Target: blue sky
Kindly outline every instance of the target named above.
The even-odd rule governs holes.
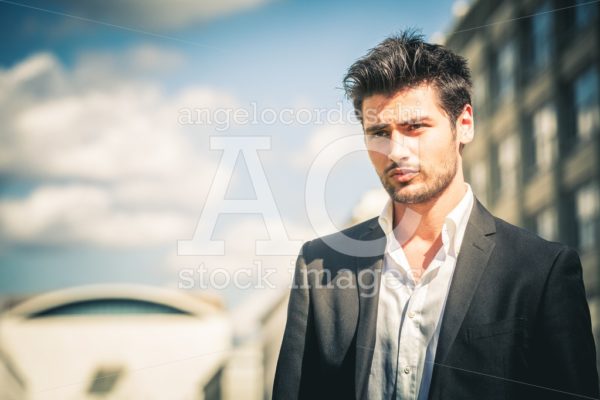
[[[359,124],[247,124],[219,130],[206,124],[181,127],[176,122],[182,107],[282,109],[351,107],[341,91],[341,80],[348,66],[389,34],[408,27],[420,28],[426,37],[450,29],[452,1],[297,1],[227,0],[217,5],[183,0],[168,4],[157,2],[82,2],[0,1],[0,29],[4,39],[0,45],[0,101],[3,110],[0,140],[4,151],[0,151],[0,292],[5,293],[28,293],[87,283],[132,282],[174,286],[181,267],[204,263],[231,269],[252,264],[258,259],[244,240],[266,234],[258,216],[222,216],[213,236],[225,238],[227,256],[219,260],[176,257],[176,241],[191,237],[219,163],[220,152],[208,149],[211,136],[267,136],[272,147],[259,155],[282,220],[293,239],[308,240],[316,234],[309,225],[303,201],[307,171],[320,148],[328,141],[347,134],[360,134]],[[362,151],[340,160],[329,174],[325,199],[332,221],[344,225],[364,193],[380,186]],[[254,194],[243,160],[239,160],[227,192],[233,197],[252,198]],[[223,289],[225,300],[232,304],[244,297],[233,289]],[[289,267],[286,257],[264,260],[265,265]]]

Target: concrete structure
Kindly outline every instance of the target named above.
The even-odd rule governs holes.
[[[231,313],[234,322],[235,342],[234,350],[224,373],[224,399],[267,400],[271,398],[276,364],[283,336],[287,314],[287,308],[290,289],[282,285],[283,289],[266,289],[255,294],[239,307]]]
[[[473,71],[476,139],[463,150],[466,177],[479,197],[492,212],[510,222],[527,228],[550,240],[558,240],[578,249],[583,263],[585,282],[597,341],[600,345],[600,136],[599,74],[600,66],[600,4],[596,2],[547,0],[503,1],[481,0],[472,3],[446,36],[445,44],[467,58]]]
[[[0,399],[9,400],[20,400],[27,399],[27,386],[22,374],[17,368],[6,352],[0,349]]]
[[[13,382],[22,380],[25,393],[19,398],[40,399],[222,399],[221,375],[232,349],[232,325],[228,315],[210,302],[205,302],[177,291],[136,285],[98,285],[65,289],[33,297],[17,305],[4,314],[0,322],[0,346],[10,358],[9,369],[20,374],[11,373]]]

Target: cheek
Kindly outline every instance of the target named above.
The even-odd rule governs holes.
[[[404,137],[402,143],[407,149],[409,153],[415,155],[419,155],[423,140],[421,137]]]
[[[388,163],[388,159],[386,155],[381,152],[372,150],[368,150],[368,154],[372,164],[377,170],[383,169],[387,164]]]
[[[375,155],[370,157],[372,158],[375,156],[383,156],[388,154],[390,149],[390,142],[388,139],[378,138],[374,138],[369,140],[365,144],[366,148],[369,153]]]
[[[452,156],[453,152],[457,151],[458,145],[450,138],[434,138],[432,139],[428,138],[420,141],[418,152],[420,158],[430,160],[431,163],[436,161],[441,162],[445,159]]]

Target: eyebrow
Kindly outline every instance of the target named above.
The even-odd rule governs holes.
[[[427,116],[424,116],[413,119],[409,119],[399,122],[398,125],[403,126],[415,124],[419,123],[430,122],[431,118]],[[365,130],[366,133],[370,133],[384,129],[390,126],[392,124],[386,123],[380,123],[367,127]]]
[[[370,133],[381,130],[388,127],[391,124],[384,123],[380,123],[382,124],[378,124],[367,127],[365,130],[366,133]]]

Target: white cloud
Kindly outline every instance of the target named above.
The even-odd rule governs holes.
[[[7,115],[11,115],[14,111],[35,100],[40,96],[47,96],[52,93],[54,95],[60,92],[64,84],[63,69],[59,62],[53,54],[42,52],[33,55],[7,70],[0,70],[0,103],[2,116]]]
[[[104,50],[84,51],[77,56],[77,67],[73,72],[71,82],[86,88],[93,86],[97,87],[116,86],[121,83],[121,78],[126,78],[129,83],[134,79],[149,77],[162,73],[171,73],[184,66],[188,60],[184,54],[177,50],[170,48],[157,46],[146,42],[133,48],[128,48],[124,50]]]
[[[39,53],[16,65],[10,70],[4,73],[2,77],[4,87],[13,87],[17,85],[28,81],[37,77],[42,76],[46,73],[58,68],[58,63],[55,57],[48,53]]]
[[[31,179],[43,182],[24,198],[0,201],[3,237],[10,241],[61,243],[88,243],[112,246],[133,246],[175,242],[191,234],[216,170],[220,154],[208,148],[208,136],[214,134],[210,127],[181,125],[178,119],[181,108],[200,107],[210,109],[235,107],[236,101],[232,96],[207,87],[192,86],[168,95],[158,83],[135,76],[137,62],[161,56],[162,49],[143,47],[109,57],[105,54],[106,65],[131,65],[128,70],[106,68],[106,81],[84,83],[88,77],[93,77],[96,65],[87,58],[83,58],[71,69],[64,68],[51,53],[36,54],[7,70],[0,71],[0,172],[15,179]],[[120,57],[138,59],[134,62],[123,62]]]
[[[172,176],[177,172],[183,171],[187,166],[193,167],[193,155],[183,135],[178,132],[177,113],[163,113],[163,100],[158,88],[138,86],[101,92],[94,91],[46,100],[31,106],[15,116],[15,142],[11,150],[13,167],[27,166],[30,173],[54,177],[75,177],[104,180],[136,178],[147,176]],[[1,159],[10,159],[7,154]]]
[[[167,2],[159,0],[132,0],[125,2],[117,0],[90,0],[83,2],[65,1],[74,14],[108,23],[124,26],[128,28],[164,31],[187,27],[195,23],[200,23],[238,12],[255,8],[266,4],[269,0],[223,0],[219,1],[173,0]]]
[[[90,243],[106,246],[146,246],[172,241],[181,236],[189,229],[190,222],[185,216],[168,210],[161,211],[123,210],[117,208],[109,190],[87,185],[69,185],[64,187],[58,186],[43,186],[37,189],[25,199],[0,201],[0,223],[2,235],[16,241],[57,244]]]
[[[335,146],[335,142],[340,139],[357,134],[357,127],[349,124],[329,124],[318,127],[312,132],[304,149],[296,153],[291,160],[292,165],[298,169],[304,170],[308,169],[320,152],[330,145]],[[346,147],[340,147],[335,150],[340,153],[340,158],[345,155]]]

